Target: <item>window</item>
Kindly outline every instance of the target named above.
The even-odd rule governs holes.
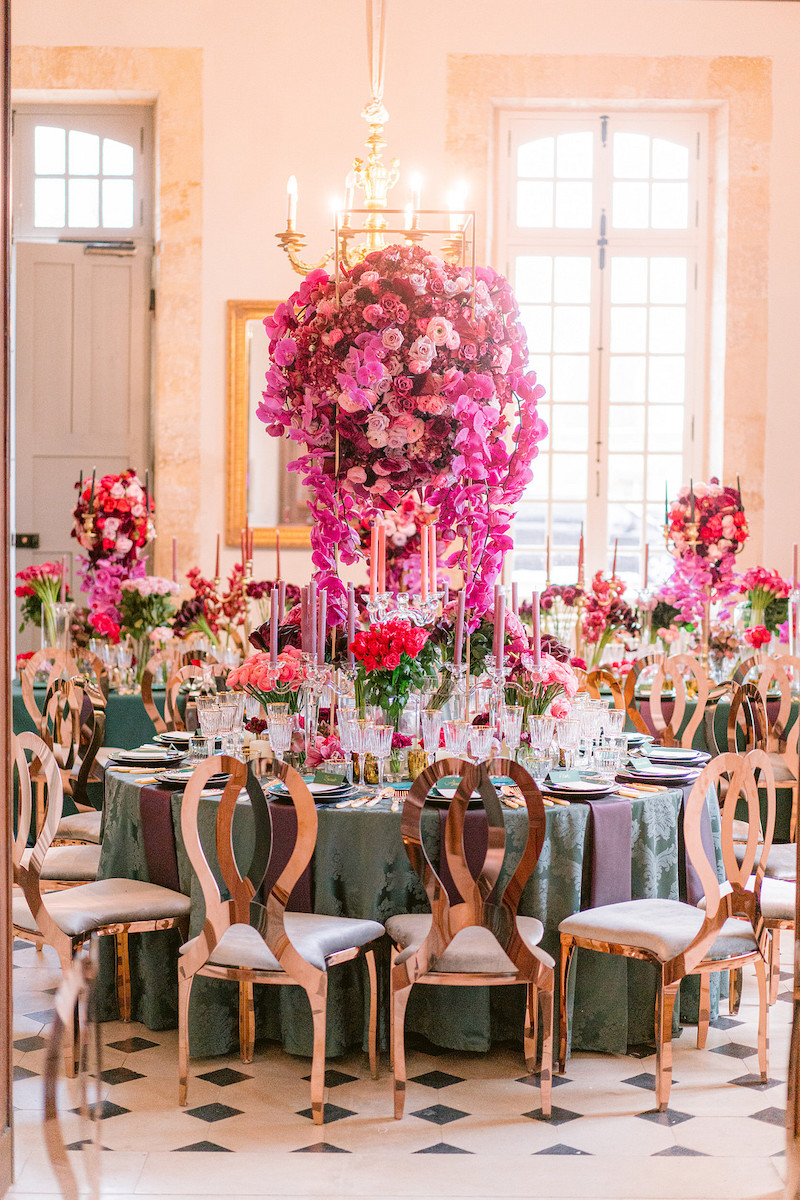
[[[145,236],[151,223],[150,149],[152,120],[150,110],[131,107],[108,109],[86,106],[80,108],[25,106],[14,110],[15,237],[104,240]]]
[[[700,304],[705,232],[705,117],[697,114],[598,113],[505,114],[499,131],[506,156],[500,179],[500,260],[514,286],[528,337],[530,363],[548,392],[539,408],[550,429],[515,523],[514,577],[525,587],[542,586],[549,537],[553,582],[574,581],[581,524],[585,533],[587,573],[610,568],[616,540],[618,573],[639,586],[645,545],[650,544],[651,574],[666,573],[667,558],[663,537],[664,498],[703,469],[696,448],[701,446],[704,310]]]

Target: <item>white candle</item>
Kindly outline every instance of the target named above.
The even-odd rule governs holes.
[[[537,669],[540,665],[541,659],[540,611],[540,595],[538,591],[534,591],[532,598],[533,634],[533,645],[534,665]]]
[[[297,197],[298,191],[296,177],[292,174],[287,181],[287,228],[292,231],[295,226],[297,211]]]

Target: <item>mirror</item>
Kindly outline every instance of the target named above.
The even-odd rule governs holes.
[[[301,452],[293,442],[269,436],[255,413],[260,401],[269,360],[267,335],[263,327],[263,319],[276,309],[278,301],[232,301],[227,302],[227,360],[228,374],[227,421],[226,540],[228,545],[238,545],[247,517],[254,532],[254,545],[261,547],[275,546],[276,528],[280,530],[281,545],[287,547],[306,547],[310,545],[311,518],[307,505],[307,492],[296,473],[288,471],[288,465]]]

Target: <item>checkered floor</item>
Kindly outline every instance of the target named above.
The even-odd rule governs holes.
[[[784,1113],[791,1007],[788,972],[782,975],[781,994],[770,1015],[771,1077],[764,1085],[756,1074],[756,987],[750,972],[738,1016],[722,1015],[711,1029],[705,1051],[696,1051],[693,1028],[676,1040],[671,1108],[663,1115],[654,1110],[654,1057],[643,1050],[640,1058],[576,1054],[563,1077],[555,1079],[553,1119],[542,1119],[537,1080],[524,1074],[520,1047],[503,1046],[488,1056],[449,1053],[427,1044],[410,1049],[406,1115],[400,1123],[392,1119],[391,1079],[385,1059],[377,1083],[359,1054],[331,1063],[327,1072],[326,1125],[312,1125],[308,1088],[309,1062],[289,1056],[273,1044],[258,1044],[254,1063],[244,1066],[235,1058],[192,1062],[188,1108],[177,1107],[177,1035],[119,1023],[104,1024],[101,1127],[103,1193],[123,1197],[370,1196],[569,1197],[757,1197],[779,1195],[784,1164]],[[11,1195],[45,1197],[59,1194],[44,1155],[41,1127],[42,1086],[47,1028],[60,975],[55,956],[16,941],[13,956],[15,991],[14,1038],[17,1182]],[[61,1123],[78,1172],[86,1161],[74,1083],[60,1084]],[[791,943],[784,935],[784,961],[788,967]]]

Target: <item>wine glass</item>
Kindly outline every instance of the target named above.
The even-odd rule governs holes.
[[[280,702],[271,702],[266,705],[267,717],[279,717],[288,715],[288,702],[284,703]]]
[[[528,717],[528,726],[532,748],[539,750],[549,750],[552,742],[555,729],[555,718],[548,715],[533,715]]]
[[[394,726],[385,724],[372,725],[370,743],[378,765],[378,785],[383,786],[384,780],[385,764],[391,754]]]
[[[293,719],[287,715],[268,717],[268,736],[273,751],[278,762],[283,763],[283,756],[290,747],[293,729]]]
[[[445,746],[448,755],[459,759],[464,757],[469,740],[471,726],[467,721],[448,720],[443,722]]]
[[[579,744],[582,732],[582,721],[576,718],[567,718],[557,722],[556,731],[559,748],[563,754],[565,765],[569,770],[574,764],[575,754]]]
[[[347,782],[352,785],[353,781],[353,772],[352,755],[353,751],[352,730],[352,725],[355,718],[355,709],[344,709],[340,706],[338,710],[338,726],[339,738],[346,764],[346,774]]]
[[[217,697],[200,695],[196,699],[198,721],[202,735],[207,740],[207,754],[209,749],[208,744],[209,738],[211,741],[210,752],[213,753],[216,736],[219,731],[221,716],[217,702]]]
[[[429,763],[434,761],[436,752],[439,748],[443,717],[441,710],[435,709],[425,709],[422,713],[421,718],[422,724],[423,744]]]
[[[355,718],[350,723],[351,751],[357,755],[359,767],[359,778],[363,785],[365,770],[365,759],[370,750],[370,730],[373,724],[365,719]]]
[[[516,754],[521,741],[523,710],[522,706],[516,705],[507,705],[502,711],[501,723],[502,733],[511,756],[512,760],[516,758]]]
[[[604,739],[606,735],[618,735],[623,733],[626,714],[623,710],[617,709],[608,709],[605,714],[603,720],[603,727]]]
[[[487,761],[491,755],[494,731],[490,726],[474,726],[469,726],[469,744],[472,757],[476,764]]]

